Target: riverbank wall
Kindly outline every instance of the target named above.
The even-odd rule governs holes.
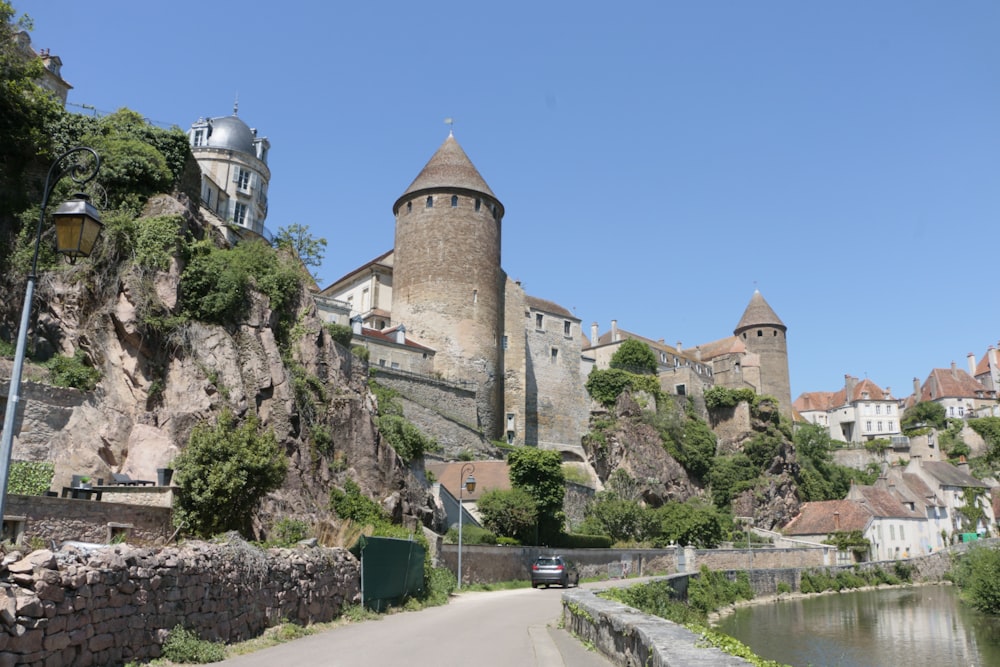
[[[646,614],[621,603],[598,597],[599,590],[572,589],[563,593],[563,625],[584,641],[592,643],[612,664],[630,667],[684,665],[688,667],[746,665],[751,663],[713,648],[705,648],[698,635],[671,621]],[[879,568],[892,573],[898,566],[910,569],[912,581],[942,581],[951,567],[953,558],[967,551],[976,543],[959,545],[936,553],[898,561],[884,561],[852,565],[742,570],[726,570],[726,575],[733,580],[745,571],[756,598],[777,599],[780,584],[785,584],[790,592],[800,593],[803,572],[820,569],[834,576],[841,571],[869,570]],[[684,572],[645,580],[667,580],[679,599],[686,599],[689,581],[699,573]],[[980,545],[997,547],[1000,539],[978,541]]]

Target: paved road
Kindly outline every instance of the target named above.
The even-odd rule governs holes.
[[[536,589],[527,588],[506,591],[462,593],[452,598],[449,604],[416,612],[397,613],[375,620],[347,625],[216,664],[238,667],[381,667],[385,666],[484,667],[608,667],[611,663],[599,654],[586,648],[566,631],[559,628],[562,588]]]

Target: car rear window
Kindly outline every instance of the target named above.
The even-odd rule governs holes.
[[[537,559],[536,563],[539,565],[559,565],[559,558],[546,558],[542,557]]]

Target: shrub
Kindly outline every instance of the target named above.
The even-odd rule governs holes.
[[[361,493],[359,485],[353,480],[349,479],[344,484],[344,490],[333,488],[330,494],[330,507],[341,519],[347,519],[362,525],[377,525],[389,522],[388,517],[380,504]]]
[[[527,539],[529,533],[533,533],[538,514],[534,500],[528,492],[522,489],[513,488],[511,489],[491,489],[482,494],[477,503],[484,527],[498,536],[513,538],[518,541]]]
[[[345,347],[350,347],[353,337],[353,331],[350,326],[333,323],[329,323],[324,326],[335,342],[336,342]]]
[[[610,369],[618,369],[641,375],[653,375],[657,373],[658,366],[655,354],[647,344],[635,339],[627,339],[621,343],[610,359],[609,365]]]
[[[223,661],[227,655],[223,644],[200,639],[194,632],[188,631],[178,624],[169,634],[163,646],[163,657],[173,662],[185,664],[202,664]]]
[[[713,386],[704,392],[705,403],[709,410],[714,410],[728,408],[733,408],[741,402],[753,403],[757,394],[750,388],[736,389],[731,389],[721,386]]]
[[[281,485],[285,477],[288,465],[287,456],[280,450],[273,430],[260,431],[258,419],[253,414],[239,426],[230,411],[224,409],[214,426],[204,422],[194,427],[186,449],[174,460],[175,482],[180,489],[175,505],[175,521],[204,537],[232,530],[249,535],[251,517],[264,496]]]
[[[81,350],[77,350],[73,357],[55,356],[43,365],[49,370],[49,379],[55,386],[75,388],[84,391],[93,391],[102,377],[99,370],[89,365],[86,354]]]
[[[437,443],[432,439],[424,435],[412,424],[401,416],[393,415],[382,415],[377,418],[377,424],[379,431],[406,464],[422,457],[426,451],[432,451],[438,449]]]
[[[791,592],[791,586],[786,582],[782,581],[777,583],[776,589],[778,594],[786,594]]]
[[[310,532],[309,525],[305,522],[301,520],[282,518],[276,522],[272,530],[271,537],[265,545],[269,547],[290,547],[307,538]]]
[[[479,544],[496,545],[498,540],[496,535],[487,529],[478,526],[467,524],[463,524],[462,531],[462,541],[463,545],[472,545]],[[457,526],[449,529],[445,537],[445,542],[452,544],[458,544],[458,530]]]
[[[981,612],[994,615],[1000,614],[1000,549],[976,545],[958,560],[952,571],[955,581],[961,589],[962,598]]]
[[[12,494],[42,496],[50,489],[54,471],[54,464],[46,461],[12,461],[10,465],[7,492]]]

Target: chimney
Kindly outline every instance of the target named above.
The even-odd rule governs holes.
[[[683,350],[682,343],[681,341],[677,341],[675,346],[678,353],[681,353]]]
[[[919,379],[915,377],[913,379],[913,389],[915,398],[915,402],[920,402],[921,395]]]
[[[591,324],[591,345],[597,345],[599,337],[598,323],[596,321]]]
[[[957,379],[957,369],[956,362],[952,360],[951,364],[951,368],[950,366],[952,377]]]
[[[892,393],[891,388],[890,386],[886,386],[885,391],[885,398],[888,400],[892,399]]]
[[[616,342],[619,340],[619,336],[617,324],[617,320],[613,319],[611,322],[611,342]]]
[[[836,510],[833,514],[834,526],[834,531],[840,531],[841,522],[840,521],[840,512]]]
[[[845,389],[846,399],[848,403],[852,402],[854,398],[854,391],[856,386],[857,378],[852,377],[848,374],[845,374]]]
[[[967,359],[969,370],[969,374],[975,377],[976,366],[976,362],[974,354],[970,351],[967,355]]]

